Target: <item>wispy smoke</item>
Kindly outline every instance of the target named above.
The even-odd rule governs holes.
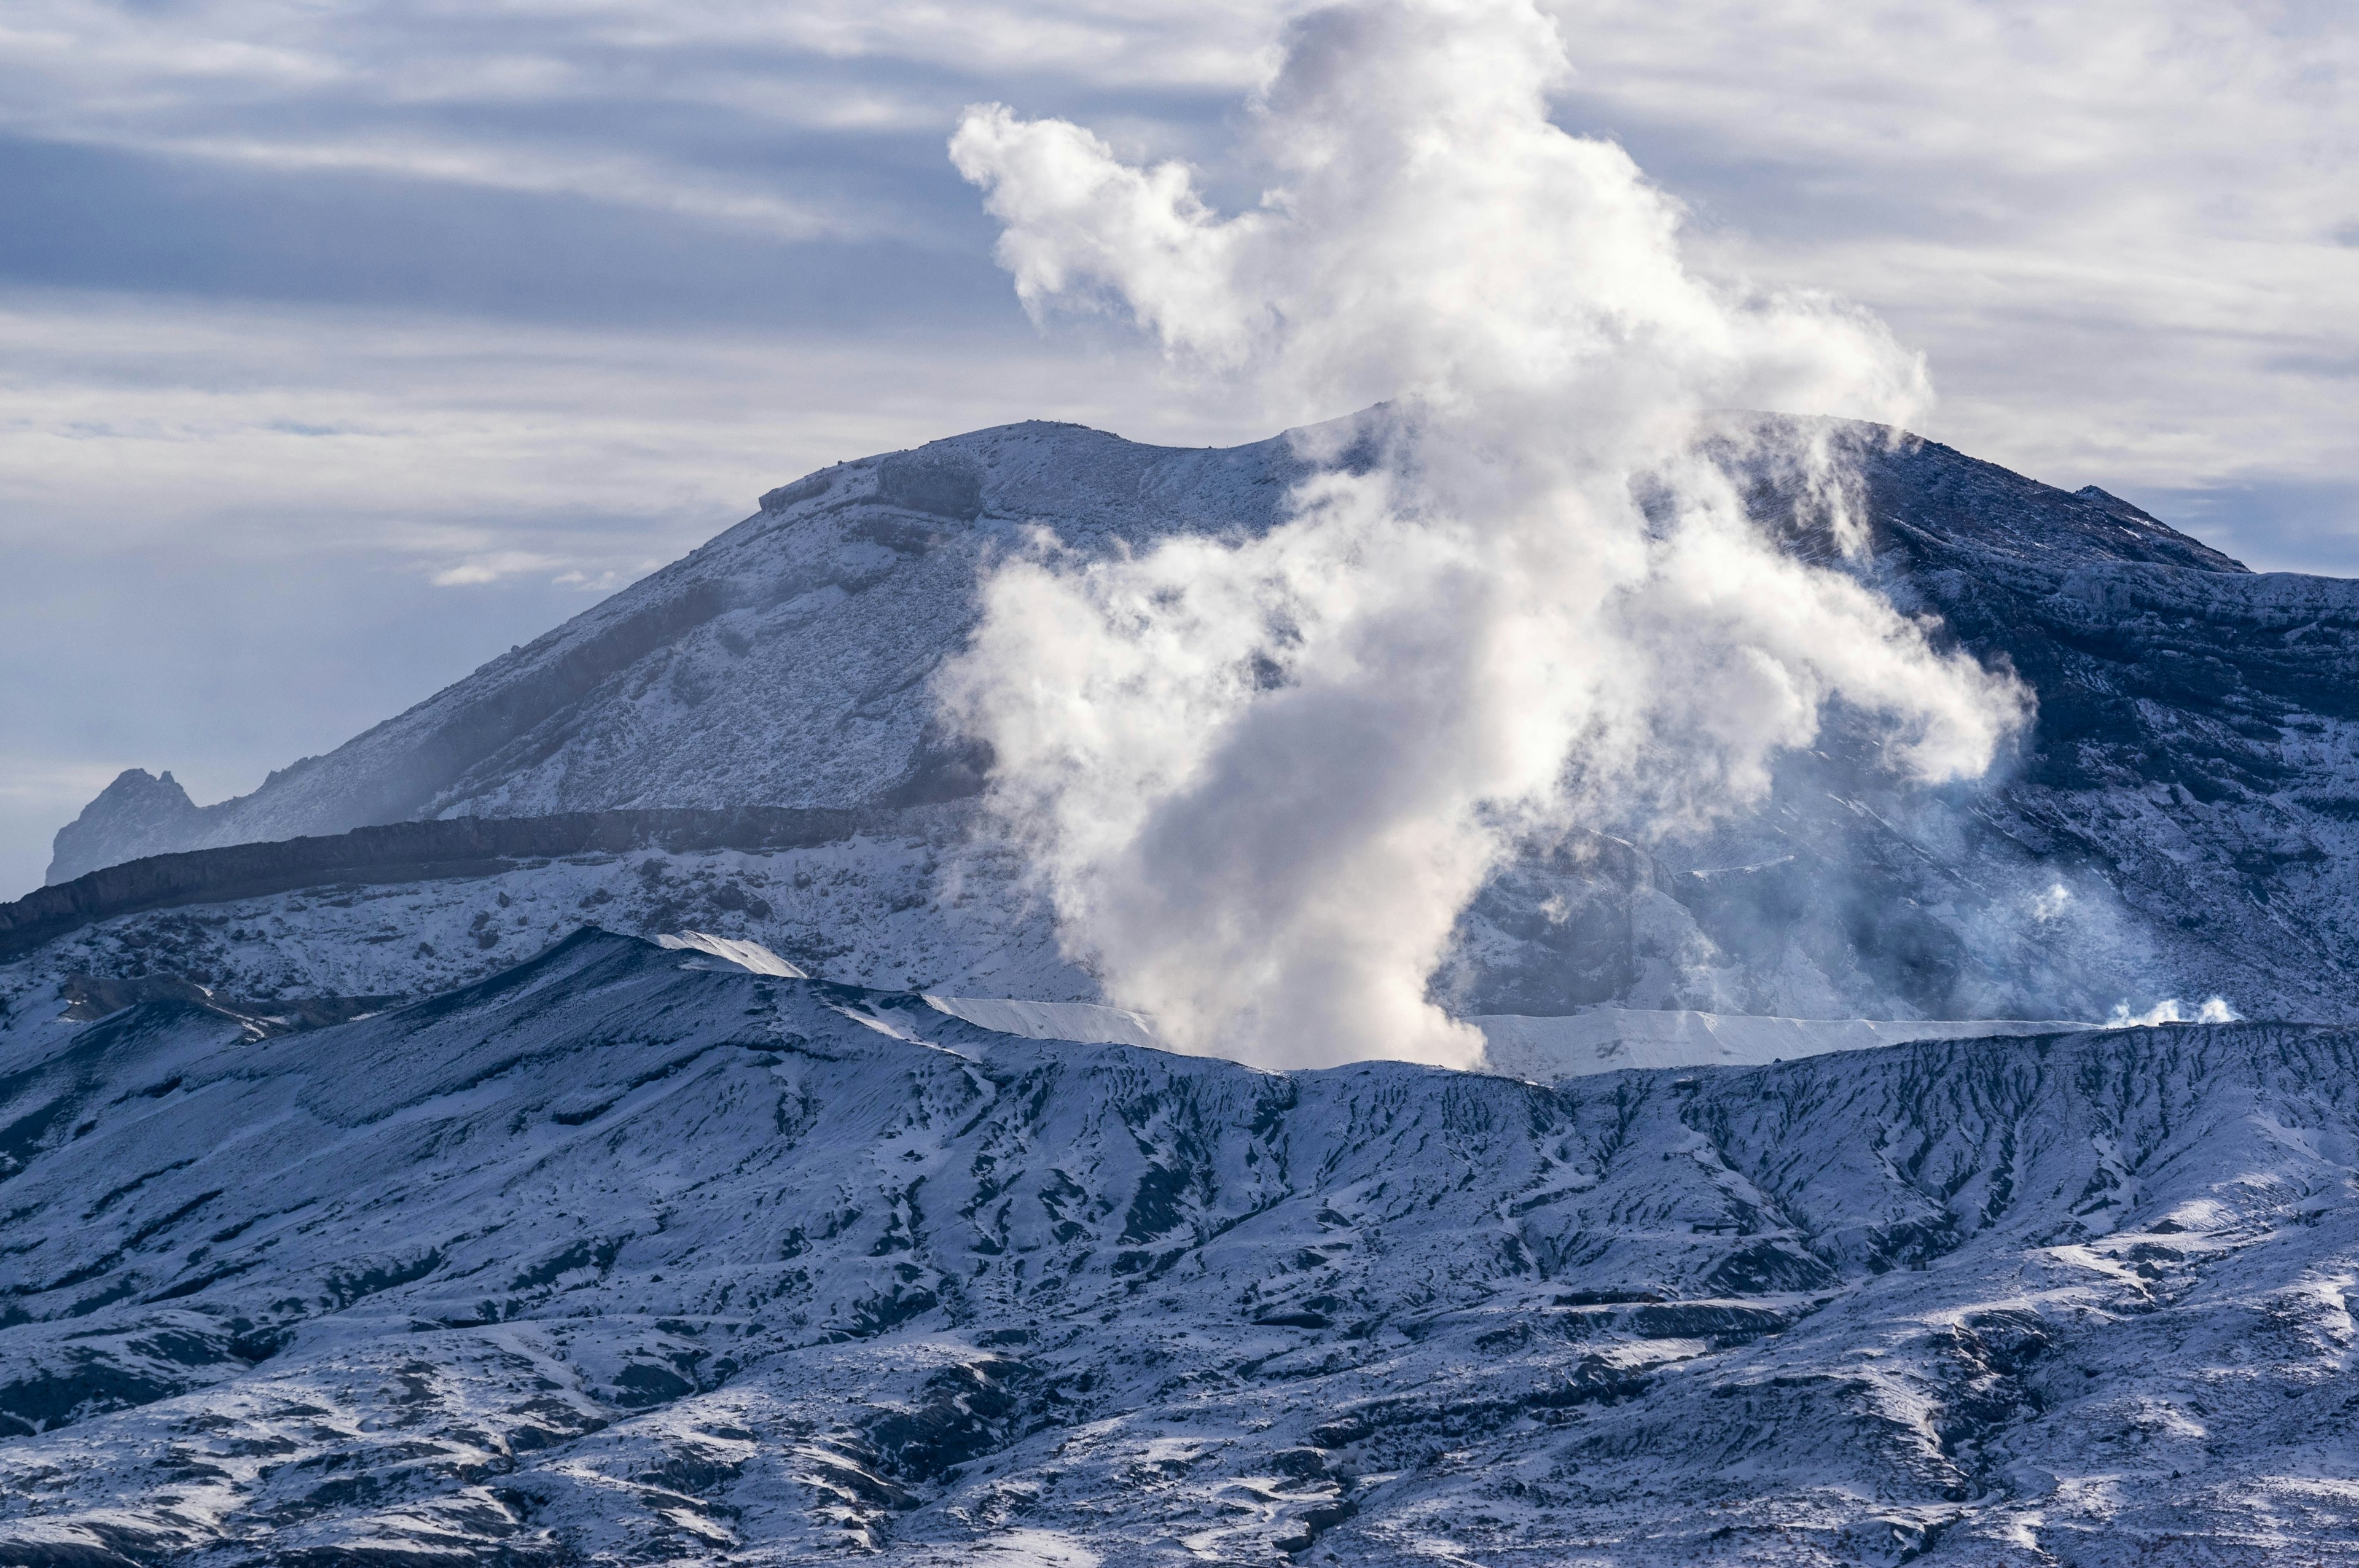
[[[1316,468],[1281,524],[1256,538],[1176,537],[1142,555],[1083,559],[1044,539],[987,577],[980,631],[939,687],[948,712],[995,751],[995,803],[1028,839],[1050,882],[1066,942],[1180,1046],[1288,1066],[1379,1055],[1468,1064],[1481,1039],[1426,1000],[1456,917],[1519,833],[1601,815],[1687,827],[1761,798],[1778,751],[1809,743],[1832,700],[1876,719],[1888,767],[1924,781],[1976,775],[2027,708],[2015,682],[1929,648],[1923,632],[1849,575],[1794,559],[1749,524],[1727,470],[1730,439],[1698,440],[1709,409],[1776,408],[1899,420],[1925,398],[1923,367],[1872,319],[1822,298],[1757,295],[1697,276],[1681,259],[1679,209],[1614,144],[1568,135],[1548,121],[1548,95],[1568,71],[1563,39],[1527,0],[1372,0],[1315,12],[1292,27],[1281,69],[1254,108],[1255,147],[1277,180],[1256,211],[1213,212],[1183,166],[1130,167],[1080,126],[973,109],[950,147],[1005,227],[999,253],[1026,304],[1125,310],[1184,367],[1255,391],[1282,420],[1389,402],[1304,438]],[[1853,548],[1834,452],[1800,453],[1806,491]]]

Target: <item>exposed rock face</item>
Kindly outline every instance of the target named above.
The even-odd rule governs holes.
[[[169,852],[189,847],[203,830],[206,819],[168,770],[156,776],[138,768],[124,771],[85,807],[76,821],[59,830],[45,882],[52,885],[71,880],[90,871],[149,855]]]
[[[911,1564],[984,1561],[1690,1563],[2325,1562],[2354,1534],[2348,1281],[2358,1241],[2359,1034],[2255,1024],[1901,1046],[1756,1069],[1616,1074],[1553,1087],[1385,1063],[1278,1076],[1217,1061],[994,1035],[903,996],[750,974],[591,934],[483,985],[388,1015],[267,1040],[190,1002],[160,998],[82,1027],[17,1018],[0,1027],[0,1562],[156,1563],[788,1562],[845,1547]]]

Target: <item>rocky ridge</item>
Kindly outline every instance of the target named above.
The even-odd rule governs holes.
[[[77,1026],[17,1018],[0,1031],[0,1559],[30,1563],[773,1563],[848,1549],[900,1563],[2061,1563],[2337,1562],[2359,1552],[2348,1286],[2358,1225],[2359,1036],[2341,1028],[2244,1024],[1915,1044],[1757,1068],[1614,1074],[1553,1087],[1385,1063],[1279,1076],[1205,1059],[993,1034],[900,994],[744,973],[703,957],[588,933],[476,987],[374,1018],[266,1040],[170,998]]]

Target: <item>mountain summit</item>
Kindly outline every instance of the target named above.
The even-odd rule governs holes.
[[[1815,751],[1787,758],[1770,805],[1699,841],[1665,841],[1640,821],[1529,844],[1471,907],[1435,988],[1460,1012],[1562,1013],[1598,1005],[1827,1017],[2102,1017],[2112,1006],[2217,994],[2256,1015],[2341,1020],[2359,996],[2359,846],[2352,830],[2359,793],[2359,586],[2338,579],[2257,573],[2094,487],[2072,494],[1882,427],[1788,422],[1837,438],[1855,459],[1870,556],[1848,567],[1985,663],[2008,665],[2037,692],[2037,728],[1984,783],[1938,792],[1899,790],[1876,766],[1873,738],[1835,722]],[[1223,450],[1153,448],[1069,424],[1006,426],[825,470],[766,493],[757,514],[673,564],[332,752],[281,769],[253,794],[199,809],[167,781],[127,773],[59,836],[53,884],[139,856],[342,833],[370,824],[459,819],[538,821],[559,814],[798,808],[862,813],[865,832],[929,848],[835,867],[879,896],[815,904],[810,867],[704,902],[626,881],[604,891],[630,908],[726,925],[820,969],[890,984],[992,973],[1049,1000],[1093,997],[1008,860],[980,846],[969,819],[990,760],[935,724],[928,681],[974,627],[978,567],[1042,526],[1081,554],[1141,547],[1175,532],[1234,537],[1269,528],[1321,451],[1356,460],[1345,427]],[[484,972],[432,938],[370,957],[366,989],[414,995]],[[324,967],[265,923],[276,957],[266,966],[198,931],[199,965],[244,984],[311,986]],[[1796,549],[1839,558],[1765,470],[1751,501]]]
[[[332,752],[277,771],[255,792],[162,823],[149,795],[117,782],[59,837],[52,884],[136,855],[333,833],[369,824],[463,815],[513,816],[607,808],[903,804],[973,793],[980,782],[970,758],[929,748],[927,676],[971,628],[976,563],[1036,522],[1088,548],[1142,544],[1169,532],[1266,528],[1303,464],[1286,438],[1225,451],[1148,448],[1080,427],[1034,423],[995,428],[820,471],[763,495],[759,512],[689,555]]]
[[[822,470],[764,494],[757,513],[684,557],[326,755],[294,762],[250,795],[194,809],[173,784],[126,772],[58,837],[51,884],[137,855],[330,833],[374,823],[464,815],[507,816],[618,807],[853,806],[973,793],[971,767],[928,752],[926,678],[973,627],[975,567],[1036,524],[1085,553],[1141,546],[1170,534],[1257,534],[1281,516],[1290,487],[1314,470],[1298,433],[1228,450],[1152,448],[1077,426],[1032,423],[993,428]],[[2242,566],[2094,488],[2071,496],[1897,433],[1856,427],[1850,445],[1864,456],[1881,545],[1904,553],[1913,539],[2022,565],[2155,566],[2243,574]]]

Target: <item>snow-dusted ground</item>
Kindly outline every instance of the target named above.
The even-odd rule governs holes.
[[[0,1033],[0,1561],[49,1563],[788,1563],[851,1548],[899,1563],[2327,1563],[2359,1554],[2359,1397],[2348,1296],[2359,1267],[2359,1035],[2339,1029],[2241,1024],[1917,1044],[1746,1068],[1589,1076],[1554,1087],[1386,1063],[1302,1074],[982,1031],[917,997],[744,973],[701,955],[592,935],[475,989],[364,1022],[258,1042],[212,1012],[158,1001],[81,1027],[16,1015]]]
[[[192,978],[229,1002],[256,1011],[298,997],[365,998],[388,1005],[479,979],[589,924],[674,944],[692,931],[700,948],[723,959],[772,952],[787,968],[830,980],[927,992],[933,1007],[986,1028],[1036,1038],[1159,1045],[1151,1020],[1090,1001],[1095,981],[1060,957],[1042,912],[951,831],[776,852],[638,853],[527,864],[497,875],[375,886],[341,886],[114,918],[0,969],[0,1010],[37,1016],[63,1010],[62,993],[81,976],[152,973]],[[1477,1015],[1492,1069],[1541,1081],[1629,1067],[1749,1065],[1922,1039],[2073,1031],[2092,1025],[2066,1021],[1810,1020],[1665,1010],[1599,1008],[1560,1016]],[[946,879],[943,860],[962,862]]]
[[[1005,856],[969,844],[958,825],[909,813],[908,833],[768,853],[647,851],[519,864],[496,875],[376,884],[345,884],[114,917],[0,967],[0,1009],[48,1008],[71,976],[181,975],[242,1001],[316,996],[418,998],[484,978],[590,924],[649,937],[691,929],[758,942],[808,972],[854,984],[1063,1001],[1094,997],[1096,982],[1059,956],[1052,925],[1021,887]]]

